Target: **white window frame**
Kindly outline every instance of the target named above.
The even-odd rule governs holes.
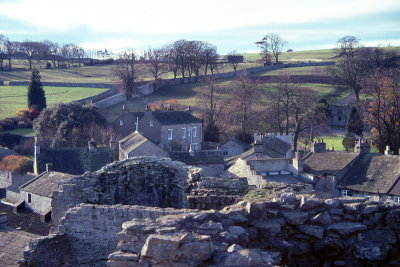
[[[120,126],[123,126],[124,125],[123,120],[120,120]]]
[[[394,196],[393,200],[395,204],[400,204],[400,196]]]
[[[188,150],[186,145],[183,145],[182,147],[182,151],[187,151]]]
[[[172,140],[173,136],[173,129],[168,129],[168,140]]]
[[[153,126],[153,121],[151,119],[149,122],[149,126]]]
[[[192,129],[192,137],[197,137],[197,129],[198,128],[194,127]]]
[[[182,139],[186,138],[186,128],[182,128]]]
[[[193,151],[197,151],[198,149],[198,143],[192,143],[192,147]]]
[[[351,195],[351,191],[348,189],[344,189],[342,192],[342,197],[350,197]]]
[[[229,155],[229,151],[227,149],[223,149],[222,152],[223,157],[224,156],[228,156]]]
[[[363,198],[368,198],[369,199],[370,198],[370,194],[368,192],[364,192],[363,196],[365,197]]]

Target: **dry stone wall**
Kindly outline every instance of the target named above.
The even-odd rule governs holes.
[[[25,265],[30,266],[105,266],[108,255],[116,250],[118,233],[122,230],[122,224],[133,219],[137,219],[148,218],[153,219],[167,215],[181,215],[190,212],[184,209],[161,208],[129,205],[103,205],[81,204],[67,212],[60,222],[59,231],[57,234],[42,238],[30,244],[30,248],[25,251]]]
[[[165,158],[145,157],[138,157],[117,162],[107,165],[98,171],[91,173],[88,172],[84,174],[63,182],[59,186],[59,190],[53,192],[52,207],[52,220],[57,225],[59,220],[65,213],[68,209],[72,208],[81,203],[104,204],[110,205],[117,204],[124,204],[139,205],[159,207],[165,207],[184,208],[188,206],[186,196],[190,189],[190,182],[193,180],[198,180],[201,174],[201,169],[191,168],[179,162],[175,162]]]
[[[130,266],[260,266],[286,265],[291,266],[398,266],[400,262],[400,205],[367,201],[363,198],[320,199],[306,196],[297,196],[293,193],[283,193],[280,198],[270,201],[242,202],[219,211],[212,210],[180,215],[163,216],[155,219],[147,218],[135,219],[122,225],[123,231],[118,234],[118,250],[109,256],[108,267]]]

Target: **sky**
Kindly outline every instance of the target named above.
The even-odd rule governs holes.
[[[148,48],[158,48],[180,39],[206,41],[217,46],[219,54],[224,54],[236,50],[242,53],[260,51],[254,43],[269,33],[277,33],[288,42],[286,48],[296,51],[318,49],[333,48],[338,39],[347,35],[353,35],[359,38],[361,43],[366,46],[400,46],[400,0],[283,0],[278,1],[262,0],[203,0],[199,1],[165,0],[112,0],[0,0],[0,33],[15,41],[31,40],[36,41],[49,40],[61,44],[74,42],[87,50],[92,49],[96,50],[107,49],[116,53],[128,49],[142,51]]]

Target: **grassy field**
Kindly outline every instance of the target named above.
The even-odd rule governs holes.
[[[0,86],[0,119],[11,116],[14,116],[16,110],[27,107],[27,86]],[[46,96],[47,106],[51,106],[57,103],[61,102],[65,103],[96,95],[109,89],[88,88],[76,87],[44,87],[45,92]]]
[[[320,50],[310,50],[302,51],[286,52],[282,52],[280,56],[279,57],[279,61],[286,63],[292,62],[295,63],[312,61],[313,62],[330,61],[334,61],[335,50],[333,49],[322,49]],[[260,54],[258,53],[245,53],[247,54],[243,54],[245,59],[249,61],[255,61],[261,58]]]
[[[108,84],[119,83],[113,76],[113,71],[114,65],[99,65],[97,66],[80,66],[82,67],[75,66],[63,69],[39,69],[42,82],[54,82],[77,83],[104,83]],[[7,85],[7,81],[29,81],[31,78],[31,71],[28,69],[19,69],[17,70],[0,72],[0,80],[4,80]],[[153,80],[153,78],[143,65],[138,64],[138,77],[137,81],[142,81]],[[233,72],[233,68],[230,65],[222,64],[216,72],[217,73]],[[261,66],[260,64],[254,63],[243,63],[238,65],[238,70]],[[173,78],[173,72],[162,74],[161,78],[166,79]]]
[[[4,131],[4,133],[8,133],[22,136],[30,136],[34,135],[34,132],[32,128],[17,128],[17,129],[6,131]]]
[[[328,70],[330,66],[307,66],[305,67],[293,67],[275,70],[264,72],[259,74],[259,75],[264,76],[279,75],[285,73],[287,73],[291,75],[307,75],[324,76],[329,75],[329,71]]]

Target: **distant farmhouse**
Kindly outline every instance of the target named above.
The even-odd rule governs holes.
[[[143,136],[154,143],[158,145],[161,149],[169,151],[188,151],[191,145],[194,151],[200,150],[203,140],[203,129],[202,120],[199,119],[193,116],[189,107],[187,111],[175,111],[171,110],[161,111],[152,111],[148,108],[143,112],[131,113],[124,107],[121,115],[116,118],[111,124],[113,128],[121,137],[125,137],[135,131],[137,131]]]

